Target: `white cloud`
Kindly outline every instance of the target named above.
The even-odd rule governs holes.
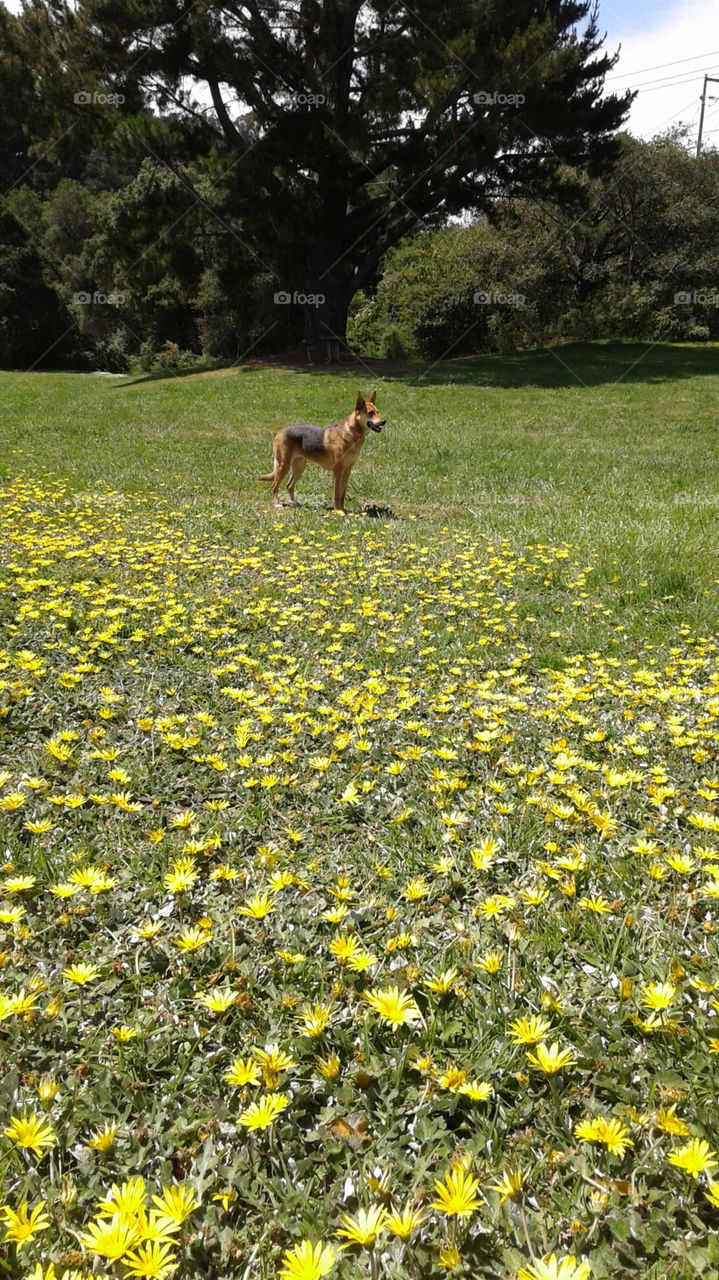
[[[600,12],[600,20],[609,32],[605,48],[612,52],[621,41],[620,57],[606,86],[615,90],[628,88],[639,89],[627,126],[636,136],[649,137],[679,123],[690,124],[694,140],[697,134],[702,86],[705,72],[719,77],[719,7],[715,0],[679,0],[661,12],[647,10],[643,29],[637,30],[623,6],[606,5]],[[707,143],[719,144],[719,121],[719,84],[710,85],[707,94],[716,96],[716,101],[707,101],[705,127]]]

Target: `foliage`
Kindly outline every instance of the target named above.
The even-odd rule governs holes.
[[[68,350],[68,326],[60,304],[52,288],[45,281],[42,261],[26,229],[13,213],[6,201],[0,201],[0,366],[7,368],[34,366],[53,353],[60,359]]]
[[[426,359],[529,346],[556,339],[614,337],[665,340],[704,340],[719,336],[719,297],[713,285],[719,274],[715,229],[719,202],[719,156],[710,152],[698,159],[688,154],[682,137],[672,134],[647,143],[623,136],[617,164],[610,175],[589,179],[573,174],[573,201],[563,204],[527,199],[497,202],[490,226],[483,223],[420,234],[404,242],[387,257],[375,295],[357,300],[350,327],[351,338],[373,354],[386,355],[388,344],[399,338],[401,349]]]
[[[250,11],[235,0],[218,10],[203,6],[180,12],[175,0],[161,0],[149,7],[135,0],[83,0],[77,11],[50,6],[64,60],[93,93],[99,82],[120,98],[112,137],[140,157],[151,156],[193,188],[192,161],[224,165],[230,209],[227,223],[272,276],[273,291],[312,293],[323,300],[304,312],[307,331],[344,335],[347,307],[356,290],[371,279],[384,252],[419,224],[436,225],[450,214],[482,209],[497,191],[557,191],[557,172],[563,162],[599,170],[614,154],[613,133],[625,117],[632,95],[603,94],[604,79],[615,60],[603,51],[596,12],[589,0],[561,0],[503,8],[480,0],[458,6],[418,0],[412,5],[348,4],[341,0],[306,6],[295,14],[279,4]],[[212,106],[195,100],[190,84],[200,84]],[[98,128],[104,138],[113,112],[98,114]],[[297,333],[304,315],[299,304],[289,314]],[[69,103],[63,116],[71,123],[78,114]]]

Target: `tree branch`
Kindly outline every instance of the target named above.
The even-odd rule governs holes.
[[[235,126],[228,113],[226,105],[222,97],[217,79],[208,73],[206,79],[211,94],[214,107],[221,127],[226,137],[233,145],[244,151],[247,147],[247,141]]]

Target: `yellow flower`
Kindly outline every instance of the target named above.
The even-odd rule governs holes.
[[[583,910],[593,911],[597,914],[604,914],[611,913],[613,909],[611,903],[601,895],[591,897],[582,897],[579,901],[579,907]]]
[[[145,1182],[140,1175],[127,1180],[120,1185],[113,1184],[109,1195],[97,1203],[98,1211],[111,1217],[118,1213],[130,1217],[137,1215],[145,1206],[146,1199]]]
[[[378,1235],[385,1231],[388,1214],[384,1207],[376,1205],[366,1210],[361,1210],[353,1217],[344,1213],[342,1217],[342,1227],[338,1229],[337,1234],[346,1238],[345,1242],[341,1247],[345,1249],[357,1244],[370,1249],[374,1244]]]
[[[673,1003],[676,993],[676,988],[671,982],[660,983],[642,984],[643,996],[641,1000],[642,1005],[653,1010],[662,1010],[667,1008]]]
[[[33,1112],[29,1115],[24,1113],[19,1117],[13,1118],[9,1126],[3,1131],[5,1136],[9,1138],[21,1147],[32,1151],[37,1155],[42,1155],[43,1148],[55,1145],[56,1136],[50,1125]]]
[[[332,1014],[332,1004],[327,1004],[318,1003],[313,1006],[305,1005],[300,1020],[300,1032],[314,1038],[321,1037],[330,1023]]]
[[[365,971],[370,968],[378,962],[378,957],[366,951],[358,951],[349,958],[348,963],[348,967],[351,971],[360,973]]]
[[[658,1128],[665,1132],[679,1136],[685,1136],[689,1134],[689,1128],[685,1121],[675,1114],[676,1108],[676,1104],[664,1109],[661,1108],[657,1110],[655,1122]]]
[[[582,1142],[596,1142],[604,1144],[612,1154],[624,1155],[627,1148],[634,1144],[629,1137],[629,1130],[622,1122],[615,1118],[594,1117],[585,1119],[574,1126],[575,1136]]]
[[[366,993],[365,997],[372,1007],[384,1021],[393,1026],[415,1023],[421,1019],[421,1013],[413,998],[407,992],[401,992],[397,986],[383,989],[374,989]]]
[[[69,981],[79,985],[84,985],[94,980],[100,976],[100,970],[96,965],[78,964],[65,969],[62,976]]]
[[[138,1213],[136,1220],[140,1228],[143,1241],[151,1241],[174,1245],[176,1241],[172,1238],[180,1231],[180,1225],[171,1218],[162,1214],[157,1209],[151,1209],[148,1215],[143,1208]]]
[[[320,1280],[332,1270],[336,1261],[336,1255],[332,1247],[320,1240],[314,1246],[310,1240],[304,1240],[294,1248],[285,1252],[278,1280]]]
[[[459,1085],[457,1092],[462,1095],[467,1097],[472,1101],[486,1101],[491,1095],[493,1091],[493,1087],[489,1082],[480,1081],[475,1079]]]
[[[82,888],[81,884],[72,884],[61,881],[57,884],[51,884],[50,891],[54,897],[74,897],[76,893],[82,892]]]
[[[430,1207],[449,1216],[469,1217],[479,1208],[481,1201],[479,1194],[479,1181],[468,1170],[457,1168],[446,1171],[444,1182],[437,1180],[435,1186],[436,1201],[432,1202]]]
[[[274,910],[273,900],[267,892],[263,894],[257,894],[246,900],[245,905],[237,910],[239,914],[256,919],[263,919]]]
[[[362,950],[362,945],[358,937],[353,934],[344,934],[340,933],[333,938],[329,945],[329,949],[341,965],[345,964],[358,953]]]
[[[33,1010],[39,997],[39,993],[26,993],[24,988],[17,993],[7,999],[2,1012],[0,1015],[0,1021],[4,1017],[12,1015],[21,1016],[30,1012]]]
[[[706,1141],[694,1138],[684,1146],[669,1154],[668,1160],[676,1167],[686,1172],[694,1178],[698,1178],[701,1173],[707,1172],[717,1165],[716,1154]]]
[[[140,1229],[136,1222],[130,1222],[122,1213],[114,1213],[111,1219],[101,1219],[91,1223],[86,1231],[80,1234],[79,1239],[83,1248],[99,1256],[116,1261],[125,1255],[137,1241],[140,1235]]]
[[[8,925],[18,923],[26,914],[26,908],[20,905],[10,908],[4,908],[0,910],[0,923]]]
[[[476,967],[491,975],[496,974],[501,969],[503,961],[503,955],[501,951],[487,951],[480,959],[475,962]]]
[[[164,877],[164,887],[171,893],[175,895],[186,892],[193,887],[199,877],[193,857],[187,856],[176,860],[171,869]]]
[[[277,1048],[277,1046],[271,1045],[265,1050],[255,1048],[252,1051],[253,1055],[258,1061],[262,1069],[273,1073],[277,1073],[288,1070],[295,1065],[293,1060],[290,1055]]]
[[[523,1175],[520,1169],[512,1171],[512,1170],[503,1171],[499,1177],[498,1181],[492,1185],[492,1189],[498,1192],[500,1196],[500,1204],[504,1204],[507,1199],[516,1199],[520,1192],[523,1184]]]
[[[37,1232],[47,1229],[50,1224],[49,1218],[44,1211],[46,1202],[41,1199],[28,1215],[28,1202],[23,1199],[17,1211],[13,1211],[9,1206],[0,1206],[0,1215],[6,1226],[5,1243],[16,1243],[18,1253],[24,1245],[30,1241]]]
[[[710,1181],[706,1192],[705,1193],[705,1197],[714,1207],[719,1208],[719,1183]]]
[[[272,1124],[277,1117],[289,1104],[289,1097],[281,1093],[273,1093],[266,1096],[259,1101],[250,1105],[239,1116],[238,1123],[250,1129],[263,1129]]]
[[[186,1183],[180,1183],[163,1189],[162,1196],[152,1196],[153,1202],[159,1211],[162,1218],[180,1226],[198,1206],[194,1189]]]
[[[237,1198],[237,1191],[231,1188],[222,1192],[216,1193],[212,1196],[213,1202],[220,1203],[226,1213]]]
[[[126,1043],[137,1037],[137,1030],[125,1024],[110,1028],[110,1033],[119,1043]]]
[[[41,1101],[50,1102],[56,1097],[60,1089],[59,1083],[50,1075],[45,1074],[40,1077],[38,1084],[38,1095]]]
[[[529,1061],[540,1070],[547,1074],[553,1074],[563,1068],[572,1064],[575,1060],[575,1056],[572,1050],[568,1049],[560,1050],[559,1045],[556,1041],[549,1048],[545,1042],[538,1044],[535,1054],[529,1053],[527,1055]]]
[[[184,930],[178,939],[174,939],[174,945],[183,952],[188,953],[198,950],[212,939],[212,934],[209,930],[198,927],[192,927]]]
[[[90,1138],[86,1144],[89,1148],[102,1152],[109,1150],[114,1146],[120,1126],[115,1123],[106,1123],[102,1128],[98,1128],[93,1131]]]
[[[163,1280],[176,1269],[176,1256],[172,1251],[172,1243],[166,1243],[145,1241],[134,1250],[127,1253],[123,1258],[123,1264],[128,1270],[129,1275],[142,1278],[146,1280]]]
[[[457,968],[450,968],[430,977],[424,984],[427,990],[439,994],[447,994],[452,988],[459,975]]]
[[[455,1067],[450,1067],[436,1080],[439,1086],[450,1091],[455,1092],[467,1081],[467,1071],[461,1068]]]
[[[39,820],[25,822],[25,829],[34,834],[45,834],[53,829],[53,823],[51,818],[47,818]]]
[[[549,890],[545,888],[528,888],[520,891],[520,895],[527,905],[534,906],[538,906],[542,904],[549,895]]]
[[[514,1044],[533,1044],[543,1039],[551,1028],[551,1021],[541,1016],[534,1015],[526,1018],[520,1018],[510,1024],[511,1038]]]
[[[572,1255],[559,1256],[552,1254],[543,1261],[537,1262],[526,1268],[522,1267],[517,1274],[517,1280],[588,1280],[591,1273],[591,1265],[587,1262],[580,1262]]]
[[[408,1239],[424,1220],[427,1212],[409,1203],[403,1210],[395,1209],[386,1218],[386,1227],[391,1233],[404,1240]]]
[[[226,1012],[238,999],[238,993],[226,987],[215,986],[211,990],[197,998],[197,1003],[205,1007],[210,1011],[218,1014]]]
[[[228,1083],[235,1086],[256,1085],[260,1083],[261,1073],[259,1065],[253,1061],[237,1058],[230,1069],[225,1073],[224,1078]]]
[[[332,1080],[336,1079],[340,1076],[341,1066],[340,1060],[337,1054],[333,1053],[324,1059],[318,1057],[314,1060],[318,1071],[325,1079]]]
[[[162,922],[145,921],[130,931],[137,937],[147,941],[153,941],[162,928]]]
[[[37,881],[36,877],[31,875],[9,877],[3,882],[2,889],[8,893],[16,893],[26,891],[34,887]]]

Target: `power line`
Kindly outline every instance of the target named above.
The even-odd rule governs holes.
[[[655,66],[641,69],[630,72],[620,73],[607,77],[607,80],[612,80],[620,78],[630,78],[636,75],[641,75],[656,70],[681,64],[687,62],[701,60],[719,54],[719,50],[706,52],[689,58],[679,59],[663,64],[658,64]]]
[[[670,89],[675,86],[693,82],[699,76],[714,70],[714,63],[708,67],[700,68],[690,72],[685,71],[675,76],[645,82],[634,85],[629,85],[613,90],[617,92],[624,92],[630,89],[640,91],[652,91],[656,88],[660,89],[665,88]]]
[[[687,79],[682,80],[671,83],[672,84],[651,86],[647,88],[639,87],[637,91],[639,94],[651,92],[664,91],[668,91],[673,89],[693,82],[695,77],[692,76]]]

